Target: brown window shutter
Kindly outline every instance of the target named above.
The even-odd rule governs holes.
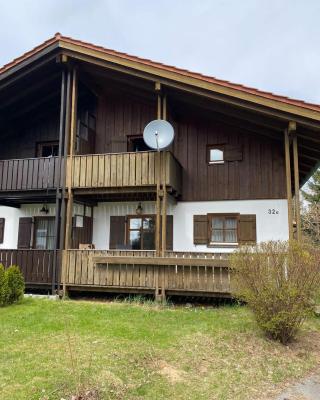
[[[246,215],[242,214],[244,215],[240,215],[239,224],[239,244],[254,244],[257,242],[256,233],[256,215]]]
[[[166,249],[169,250],[173,250],[173,215],[167,215],[166,230]]]
[[[243,156],[242,147],[241,145],[226,145],[225,148],[224,159],[227,161],[241,161]]]
[[[194,231],[194,244],[207,244],[208,242],[208,220],[207,215],[194,215],[193,217]]]
[[[3,243],[4,239],[4,232],[5,222],[5,218],[0,218],[0,244]]]
[[[74,225],[74,218],[76,217],[73,217],[73,225],[72,248],[77,249],[79,248],[79,244],[92,244],[92,217],[85,216],[84,215],[83,220],[84,223],[82,228],[76,228]]]
[[[110,228],[109,245],[109,249],[124,249],[126,246],[126,241],[125,243],[126,235],[126,217],[124,216],[110,216]]]
[[[29,249],[31,244],[32,223],[32,218],[30,217],[20,217],[19,220],[18,242],[18,248],[21,249]]]

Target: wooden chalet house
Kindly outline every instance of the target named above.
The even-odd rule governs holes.
[[[227,255],[241,244],[269,240],[285,240],[296,235],[300,238],[299,189],[315,170],[320,158],[320,106],[268,93],[104,48],[57,34],[50,39],[0,69],[0,261],[6,266],[16,262],[22,268],[27,285],[56,289],[154,293],[161,298],[167,293],[213,296],[226,296],[231,292]],[[153,119],[167,119],[175,129],[174,144],[160,154],[146,147],[142,137],[144,127]]]

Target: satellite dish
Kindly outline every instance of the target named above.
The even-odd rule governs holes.
[[[155,149],[159,151],[169,146],[172,142],[174,138],[174,130],[171,124],[164,120],[158,119],[152,121],[148,123],[144,130],[143,134],[143,138],[145,142],[150,148]]]

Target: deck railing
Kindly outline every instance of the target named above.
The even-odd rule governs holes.
[[[4,265],[6,269],[11,265],[18,265],[24,277],[26,286],[43,285],[52,285],[54,262],[54,250],[41,250],[7,249],[0,249],[0,263]],[[60,279],[60,270],[56,271],[56,280]],[[60,264],[60,252],[57,251],[58,267]]]
[[[190,253],[167,251],[164,258],[157,257],[153,251],[144,251],[76,250],[68,250],[65,264],[62,272],[64,284],[68,287],[76,286],[123,290],[131,290],[153,292],[159,287],[167,293],[178,293],[209,295],[230,294],[230,272],[226,255],[215,253]]]
[[[60,162],[58,157],[43,157],[39,158],[14,159],[8,160],[0,160],[0,191],[14,191],[35,190],[52,189],[56,188],[59,183],[61,178],[60,173]]]
[[[77,155],[72,158],[72,176],[71,183],[73,188],[111,188],[155,186],[157,179],[157,152],[135,152],[133,153],[101,154],[89,155]],[[181,166],[170,152],[165,152],[165,181],[168,186],[181,193]],[[67,183],[69,181],[67,176]]]
[[[135,153],[101,154],[87,155],[77,155],[72,157],[72,161],[68,158],[68,163],[72,162],[72,173],[71,184],[74,189],[86,189],[138,187],[151,187],[156,185],[158,171],[157,156],[157,152],[137,152]],[[22,159],[0,160],[0,191],[16,191],[53,189],[62,185],[62,175],[60,169],[60,162],[58,157],[43,157],[39,158],[30,158]],[[181,193],[181,177],[182,171],[179,163],[170,152],[165,152],[165,177],[166,185],[178,193]],[[66,182],[68,184],[70,180],[68,175]]]

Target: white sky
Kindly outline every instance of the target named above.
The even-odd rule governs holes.
[[[178,66],[224,79],[284,95],[313,102],[320,104],[320,0],[106,0],[0,0],[0,65],[4,64],[52,36],[58,31],[65,35],[131,54]]]

